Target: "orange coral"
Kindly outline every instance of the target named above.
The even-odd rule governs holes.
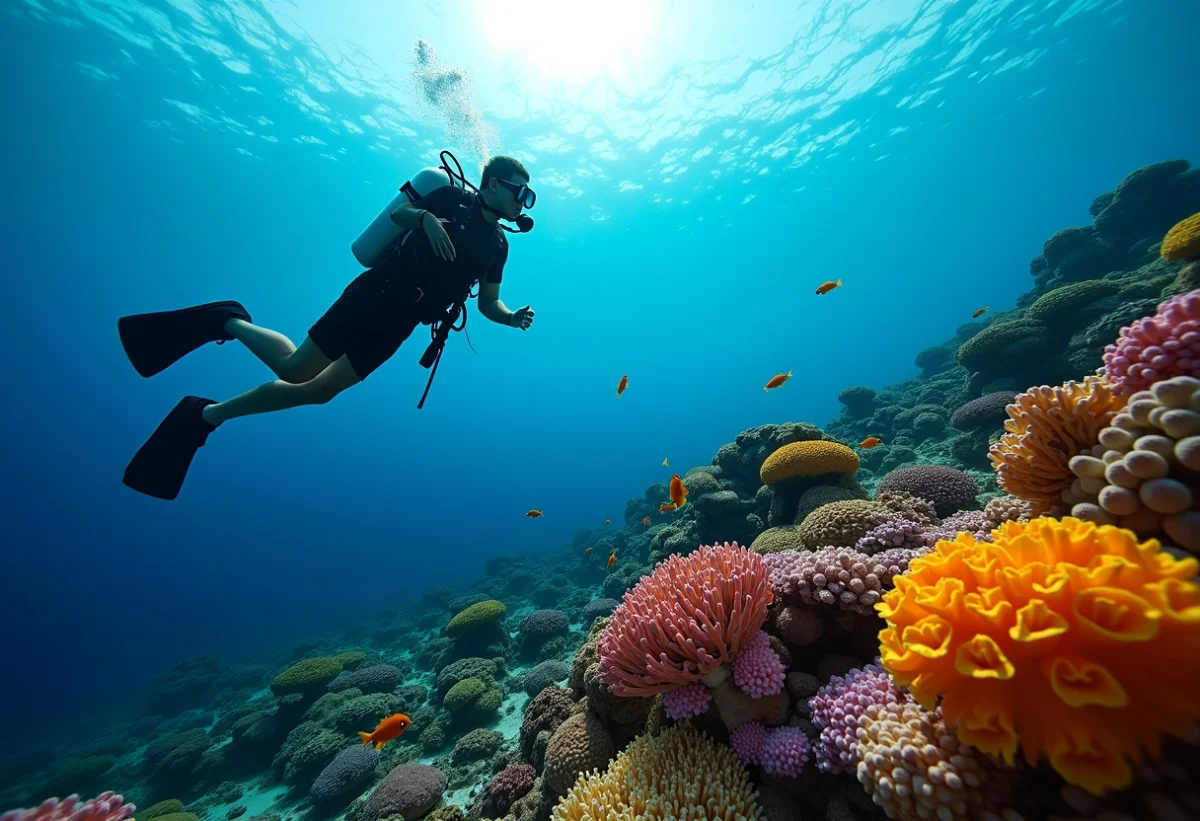
[[[1017,395],[1007,408],[1009,418],[1004,424],[1005,434],[989,450],[988,458],[996,471],[1000,487],[1013,496],[1031,502],[1034,515],[1045,513],[1053,506],[1063,501],[1062,494],[1076,479],[1069,466],[1070,458],[1097,444],[1100,431],[1109,425],[1114,415],[1124,407],[1125,399],[1116,396],[1102,377],[1088,376],[1081,382],[1068,382],[1059,387],[1039,386]]]
[[[1139,543],[1133,531],[1071,519],[1039,518],[1027,523],[1006,522],[993,532],[994,543],[978,542],[969,532],[939,543],[933,552],[915,560],[876,607],[889,626],[880,633],[882,665],[929,710],[938,703],[960,741],[1012,763],[1019,746],[1031,765],[1044,755],[1066,781],[1098,794],[1131,783],[1131,762],[1141,761],[1144,751],[1158,757],[1163,735],[1183,737],[1200,718],[1200,663],[1200,585],[1195,580],[1200,562],[1175,559],[1154,540]]]
[[[767,457],[760,470],[760,478],[765,485],[773,485],[788,478],[816,476],[827,473],[838,473],[852,475],[859,469],[859,457],[853,450],[841,443],[823,440],[811,440],[791,443],[778,448]]]
[[[1165,236],[1160,247],[1160,253],[1163,258],[1174,260],[1184,259],[1200,255],[1200,212],[1181,221],[1171,228]]]

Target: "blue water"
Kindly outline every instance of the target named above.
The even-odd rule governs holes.
[[[611,25],[620,3],[562,13],[521,4],[136,0],[4,0],[0,15],[3,108],[0,228],[7,293],[3,326],[3,668],[0,736],[44,738],[142,700],[153,674],[196,652],[238,657],[413,600],[428,585],[474,579],[492,554],[543,552],[622,512],[649,484],[701,463],[747,426],[834,417],[837,391],[852,384],[880,386],[915,375],[914,354],[945,339],[981,305],[1004,310],[1031,284],[1027,263],[1056,229],[1088,222],[1087,204],[1139,165],[1200,154],[1200,113],[1191,89],[1200,6],[1191,0],[857,0],[782,4],[650,3],[650,19]],[[417,366],[424,328],[375,374],[328,405],[234,420],[212,435],[174,503],[139,496],[119,481],[126,461],[182,394],[230,398],[271,376],[239,345],[208,346],[149,381],[136,376],[116,339],[118,316],[228,298],[245,302],[257,322],[300,340],[358,270],[348,245],[408,176],[449,146],[475,178],[485,152],[514,154],[528,165],[538,197],[535,231],[513,239],[501,299],[538,312],[527,334],[470,318],[474,355],[460,334],[452,339],[425,410],[414,409],[428,373]],[[413,66],[419,36],[438,49],[437,64]],[[763,393],[767,378],[793,369],[785,389]],[[845,286],[818,299],[815,286],[841,277]],[[469,73],[457,86],[443,72],[457,65]],[[614,388],[626,372],[631,386],[618,401]]]

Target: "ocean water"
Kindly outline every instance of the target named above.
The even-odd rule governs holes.
[[[545,554],[609,518],[621,526],[627,499],[698,464],[749,426],[792,421],[829,422],[847,385],[883,386],[916,375],[915,353],[950,337],[980,307],[1006,311],[1031,285],[1028,263],[1057,229],[1090,222],[1086,204],[1140,165],[1200,155],[1200,114],[1191,85],[1200,5],[1190,0],[827,0],[823,2],[555,3],[210,0],[5,0],[0,7],[0,71],[3,77],[0,222],[7,307],[1,331],[8,383],[2,407],[3,629],[0,730],[9,750],[42,741],[59,744],[142,708],[153,676],[195,653],[244,660],[389,609],[412,607],[431,584],[461,587],[482,574],[489,556]],[[474,183],[487,156],[510,153],[528,165],[538,197],[533,232],[513,237],[500,298],[538,313],[527,333],[491,324],[470,309],[470,341],[453,334],[424,410],[415,409],[428,373],[419,367],[424,327],[371,377],[328,404],[233,420],[209,437],[175,502],[144,497],[121,485],[123,466],[183,394],[228,398],[272,378],[239,344],[209,345],[148,381],[132,370],[116,335],[117,317],[233,298],[296,343],[359,271],[349,245],[407,178],[452,149]],[[762,391],[771,375],[794,372],[782,390]],[[818,298],[817,285],[841,278],[843,286]]]

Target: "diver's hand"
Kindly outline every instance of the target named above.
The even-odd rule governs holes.
[[[448,234],[437,217],[427,210],[421,217],[421,224],[437,256],[446,261],[454,261],[456,252]]]
[[[527,305],[512,313],[509,320],[509,324],[514,327],[519,328],[522,330],[527,330],[533,322],[535,312]]]

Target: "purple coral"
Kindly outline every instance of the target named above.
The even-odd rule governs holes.
[[[767,737],[767,731],[764,725],[759,722],[751,722],[743,723],[730,733],[730,746],[745,766],[754,766],[761,763],[762,750]]]
[[[534,784],[537,773],[532,765],[525,763],[512,763],[505,767],[487,786],[487,792],[499,816],[507,815],[513,803],[528,793]]]
[[[855,549],[867,555],[872,555],[884,550],[896,548],[907,548],[911,549],[924,546],[925,542],[922,537],[922,525],[899,516],[891,516],[867,532],[856,544]]]
[[[904,491],[932,502],[938,516],[947,516],[957,510],[969,508],[975,504],[978,487],[973,477],[958,469],[942,465],[916,465],[895,469],[886,475],[877,488],[877,495],[895,491]]]
[[[746,640],[733,663],[733,676],[735,684],[745,693],[754,699],[776,694],[782,690],[786,677],[786,670],[778,655],[771,647],[769,638],[765,632],[759,631]]]
[[[361,792],[370,780],[378,761],[378,752],[372,747],[355,744],[339,752],[313,781],[309,794],[318,802]]]
[[[393,691],[400,683],[403,677],[402,671],[393,665],[383,664],[378,664],[341,675],[328,684],[329,691],[338,692],[352,688],[357,688],[364,694],[387,693]]]
[[[1156,382],[1180,375],[1200,377],[1200,289],[1184,295],[1175,296],[1163,302],[1153,316],[1143,318],[1121,329],[1117,341],[1107,346],[1103,356],[1104,370],[1115,394],[1123,397],[1147,389]]]
[[[959,533],[969,533],[979,541],[992,542],[991,530],[994,526],[987,516],[984,511],[974,510],[972,511],[960,511],[953,516],[945,519],[939,524],[926,529],[923,536],[926,546],[932,548],[941,540],[954,540]]]
[[[421,818],[440,801],[448,783],[447,776],[435,767],[416,763],[406,763],[395,767],[375,788],[363,806],[360,817],[364,821],[379,821],[390,816],[401,815],[406,818]]]
[[[872,558],[855,550],[830,547],[812,551],[784,551],[763,556],[763,562],[771,574],[771,584],[775,593],[785,598],[797,599],[804,604],[820,604],[867,615],[873,613],[873,607],[882,598],[883,582],[881,576],[886,576],[887,569]]]
[[[878,573],[881,584],[887,587],[892,586],[894,577],[906,572],[911,561],[916,558],[929,552],[932,548],[926,547],[914,548],[916,549],[900,548],[895,548],[882,551],[871,557],[872,561],[883,568],[883,572]]]
[[[760,752],[760,760],[762,768],[767,774],[788,777],[798,777],[809,759],[809,739],[799,727],[784,726],[770,730],[762,744]]]
[[[822,772],[834,774],[854,773],[857,765],[855,750],[859,723],[868,707],[877,704],[896,704],[903,700],[902,694],[884,670],[876,665],[868,665],[864,668],[851,670],[846,676],[835,676],[809,700],[812,723],[821,731],[816,748],[817,765]]]
[[[663,693],[665,713],[673,720],[680,721],[701,715],[706,712],[710,704],[712,696],[708,688],[700,682],[692,682]]]
[[[519,624],[518,631],[522,636],[530,638],[546,638],[568,632],[569,620],[566,614],[560,611],[551,609],[534,610],[526,616]]]
[[[990,393],[969,401],[957,409],[951,417],[951,425],[956,429],[966,431],[982,428],[999,427],[1007,417],[1007,405],[1011,403],[1016,395],[1015,391],[1000,391]]]

